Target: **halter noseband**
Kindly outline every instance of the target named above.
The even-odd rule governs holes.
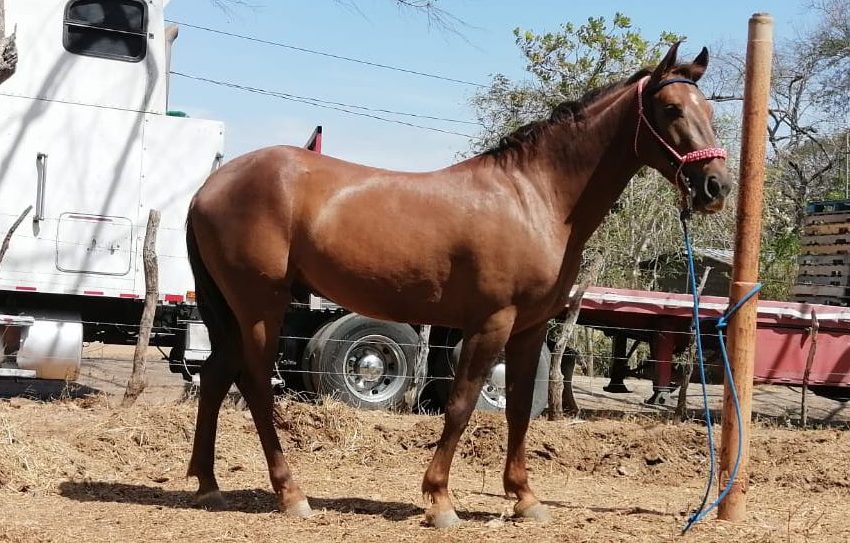
[[[634,154],[639,157],[638,148],[638,140],[641,124],[645,123],[650,132],[656,139],[670,154],[675,160],[670,162],[674,165],[678,161],[678,166],[675,176],[676,182],[684,187],[686,194],[691,195],[692,188],[683,180],[682,171],[685,164],[718,158],[726,160],[727,154],[724,149],[715,147],[696,150],[682,155],[669,144],[664,139],[655,129],[644,114],[643,94],[644,86],[650,77],[646,76],[638,81],[637,88],[638,112],[638,119],[634,142]],[[676,83],[682,83],[696,86],[695,82],[686,78],[672,78],[658,83],[647,92],[652,96],[665,86]]]

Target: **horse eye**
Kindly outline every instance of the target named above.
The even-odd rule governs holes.
[[[675,119],[683,116],[683,112],[680,106],[673,104],[668,104],[663,107],[664,114],[669,118]]]

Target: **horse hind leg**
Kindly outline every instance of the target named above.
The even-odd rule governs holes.
[[[541,346],[545,337],[546,327],[540,326],[520,333],[510,338],[506,345],[506,364],[507,398],[506,415],[508,426],[508,440],[506,460],[503,482],[506,494],[518,498],[513,511],[517,516],[547,522],[551,517],[547,507],[540,502],[529,486],[525,456],[525,442],[530,416],[535,379]]]
[[[186,477],[194,476],[198,478],[199,487],[194,500],[200,506],[213,509],[219,509],[225,506],[214,472],[214,452],[219,412],[223,400],[234,381],[237,373],[233,365],[233,354],[214,350],[200,371],[200,385],[197,420],[192,453]]]
[[[464,340],[453,386],[445,411],[445,424],[434,455],[425,473],[422,485],[422,491],[426,500],[432,504],[426,513],[426,520],[432,525],[438,528],[447,528],[460,522],[452,504],[448,491],[449,472],[456,447],[474,409],[484,381],[497,355],[504,345],[513,323],[513,312],[505,311],[490,317],[484,326],[471,331],[465,329]]]
[[[273,422],[273,392],[271,386],[272,366],[277,349],[283,314],[287,302],[268,303],[278,297],[271,296],[261,303],[262,298],[257,299],[255,307],[264,307],[262,311],[253,310],[254,316],[250,317],[246,315],[239,319],[242,333],[244,362],[237,384],[251,412],[266,458],[272,486],[278,500],[280,511],[292,516],[309,517],[312,512],[306,497],[294,479],[284,456]]]

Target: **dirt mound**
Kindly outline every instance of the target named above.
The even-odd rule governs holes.
[[[274,421],[281,439],[291,448],[309,452],[332,451],[342,454],[355,451],[368,445],[364,442],[374,437],[366,429],[366,424],[357,411],[340,402],[329,399],[321,404],[315,405],[284,398],[275,403]]]
[[[550,472],[576,471],[585,473],[652,478],[671,475],[703,475],[707,465],[705,430],[698,425],[678,425],[646,419],[612,421],[569,421],[550,423],[542,421],[532,424],[528,431],[526,448],[529,464],[533,469]],[[420,456],[431,456],[443,429],[443,417],[417,417],[358,411],[337,402],[330,401],[318,406],[285,400],[275,411],[275,421],[283,440],[296,449],[309,452],[325,451],[344,456],[356,454],[362,457],[364,463],[380,462],[381,456],[416,453]],[[478,468],[492,468],[501,466],[506,458],[507,426],[503,415],[475,412],[459,442],[456,457]]]
[[[233,533],[246,540],[338,540],[380,541],[444,539],[448,534],[423,535],[419,482],[442,431],[443,418],[355,410],[335,401],[313,406],[286,399],[278,404],[274,420],[295,472],[320,515],[304,523],[269,514],[277,507],[250,412],[226,406],[220,415],[215,468],[230,508],[214,514],[191,507],[195,482],[184,479],[193,440],[196,404],[188,403],[116,409],[103,402],[0,402],[0,511],[15,511],[0,521],[0,540],[27,543],[47,541],[141,541],[150,540],[211,541]],[[705,429],[697,424],[674,424],[642,417],[613,420],[532,422],[527,438],[527,455],[534,488],[552,505],[555,522],[545,527],[508,521],[513,503],[502,498],[501,473],[508,431],[503,415],[475,413],[460,442],[452,472],[452,496],[466,525],[449,536],[460,543],[494,540],[649,542],[669,539],[678,533],[687,508],[697,499],[707,472]],[[849,541],[850,533],[843,511],[850,496],[850,432],[834,430],[803,431],[756,425],[753,438],[750,499],[755,521],[739,526],[706,523],[681,540],[731,543],[735,541]]]
[[[786,487],[795,487],[814,492],[821,492],[830,489],[850,489],[850,436],[847,431],[833,430],[799,431],[775,429],[771,431],[757,431],[752,443],[751,462],[751,480],[757,483],[768,483]]]

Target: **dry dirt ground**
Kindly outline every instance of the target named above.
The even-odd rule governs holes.
[[[231,541],[474,542],[486,541],[583,542],[832,542],[850,542],[850,435],[847,408],[825,400],[813,400],[813,417],[831,424],[804,431],[786,425],[796,409],[797,394],[783,387],[757,388],[756,411],[763,416],[754,426],[748,521],[736,525],[709,519],[682,537],[679,532],[688,513],[701,499],[707,468],[704,427],[698,423],[674,424],[638,401],[648,395],[644,382],[629,382],[635,394],[615,397],[600,393],[602,380],[580,384],[579,403],[588,408],[584,421],[533,421],[529,434],[528,455],[532,485],[552,509],[554,521],[545,526],[510,519],[512,502],[502,497],[501,478],[506,426],[501,416],[476,414],[459,447],[452,473],[451,488],[463,525],[441,533],[425,526],[419,484],[442,425],[441,417],[357,411],[332,401],[318,406],[280,399],[277,428],[297,476],[319,514],[308,520],[289,519],[277,513],[260,446],[249,414],[230,401],[222,412],[215,468],[229,505],[225,511],[202,511],[191,506],[194,482],[183,477],[191,450],[196,404],[184,397],[180,380],[159,362],[150,367],[152,385],[133,409],[116,408],[129,366],[125,357],[93,352],[85,363],[83,380],[102,393],[86,398],[43,402],[14,397],[0,401],[0,541],[35,542]]]

